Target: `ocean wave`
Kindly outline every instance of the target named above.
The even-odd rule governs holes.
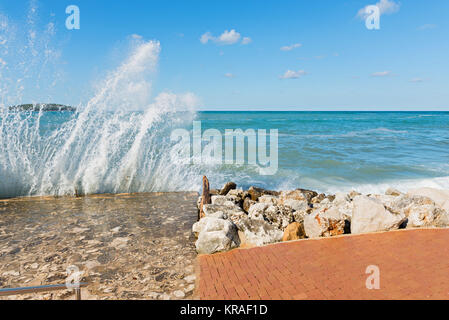
[[[406,130],[397,130],[382,127],[357,131],[352,131],[344,133],[328,134],[293,134],[279,133],[279,136],[293,137],[314,138],[338,138],[353,137],[364,136],[372,134],[406,134],[410,133]]]
[[[95,95],[80,110],[63,121],[53,119],[54,115],[43,112],[11,112],[4,107],[0,113],[0,145],[3,151],[0,155],[0,197],[39,195],[72,195],[81,194],[184,190],[192,188],[191,180],[198,175],[198,168],[183,165],[182,152],[177,152],[184,146],[169,141],[172,130],[192,123],[195,113],[193,107],[195,100],[191,94],[179,95],[163,92],[151,100],[149,92],[152,84],[145,79],[155,69],[161,45],[155,41],[141,42],[130,54],[128,59],[105,79]],[[139,106],[144,112],[131,112]],[[57,125],[52,124],[55,120]]]

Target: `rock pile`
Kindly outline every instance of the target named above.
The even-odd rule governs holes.
[[[209,254],[226,251],[241,246],[260,246],[272,243],[309,238],[330,237],[345,234],[356,234],[394,230],[404,228],[437,227],[449,227],[449,191],[426,188],[411,190],[406,194],[394,189],[388,189],[384,195],[375,194],[363,195],[355,191],[331,195],[319,194],[314,191],[302,189],[277,192],[251,186],[248,190],[237,189],[236,183],[229,182],[220,190],[211,190],[210,198],[211,204],[202,205],[203,214],[201,220],[194,224],[193,231],[197,237],[196,249],[199,254]],[[198,201],[198,208],[200,208],[202,197]]]

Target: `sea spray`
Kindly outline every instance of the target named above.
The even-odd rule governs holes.
[[[185,189],[189,184],[183,173],[178,160],[172,158],[176,153],[170,152],[177,147],[170,139],[170,132],[176,128],[191,123],[194,116],[193,104],[196,100],[191,94],[177,95],[169,93],[161,93],[151,102],[149,92],[151,85],[145,78],[147,74],[154,71],[160,50],[160,43],[149,40],[138,45],[123,64],[108,76],[95,96],[76,113],[66,112],[55,113],[37,112],[17,112],[2,110],[0,140],[3,151],[0,156],[0,197],[27,195],[69,195],[93,193],[118,193]],[[129,110],[144,109],[138,112]]]

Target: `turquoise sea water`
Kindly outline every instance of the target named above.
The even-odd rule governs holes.
[[[445,112],[206,112],[199,115],[206,127],[213,127],[223,130],[227,128],[259,128],[270,129],[275,128],[279,130],[279,170],[275,177],[246,176],[236,180],[247,185],[256,182],[271,188],[282,188],[303,187],[326,191],[355,188],[370,192],[384,189],[389,185],[407,188],[420,184],[432,186],[449,187],[449,113]]]
[[[213,187],[219,187],[230,179],[243,187],[254,185],[275,189],[309,188],[324,192],[355,189],[364,192],[383,192],[389,185],[404,190],[419,186],[429,186],[449,189],[449,112],[236,112],[158,113],[153,110],[148,112],[120,113],[71,112],[23,113],[4,112],[0,116],[0,145],[2,149],[0,156],[0,197],[52,194],[105,193],[156,191],[200,190],[202,175],[207,175]],[[202,130],[217,129],[224,135],[226,129],[279,129],[278,145],[279,168],[275,175],[262,176],[254,166],[217,163],[204,156],[200,164],[194,164],[181,155],[181,146],[170,141],[170,133],[177,128],[192,130],[192,121],[201,121]]]

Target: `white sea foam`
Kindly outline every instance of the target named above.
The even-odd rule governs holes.
[[[346,181],[339,179],[321,179],[301,178],[297,177],[293,179],[287,179],[275,186],[275,190],[293,190],[299,187],[303,188],[307,188],[328,194],[334,194],[338,192],[349,192],[354,190],[363,194],[384,194],[388,188],[394,188],[404,193],[412,189],[426,187],[449,190],[449,176],[445,177],[430,178],[418,179],[407,179],[387,181],[376,183],[355,183]],[[298,181],[302,181],[299,184]]]
[[[195,185],[189,178],[197,173],[198,168],[188,166],[177,151],[181,147],[170,141],[170,130],[191,124],[195,116],[196,97],[191,93],[181,95],[165,92],[153,97],[151,93],[151,78],[157,66],[160,49],[160,42],[139,40],[134,46],[127,59],[100,83],[94,96],[73,115],[65,114],[66,119],[51,125],[51,115],[44,112],[16,112],[8,110],[7,105],[21,100],[22,93],[29,89],[23,80],[30,69],[22,70],[20,63],[14,71],[11,63],[8,72],[9,77],[2,78],[0,116],[0,197],[35,195],[68,195],[94,193],[110,193],[198,189],[200,181]],[[39,57],[36,47],[41,41],[37,37],[35,22],[36,8],[32,5],[28,19],[30,27],[26,37],[29,51],[22,56],[33,61],[45,61],[49,57]],[[0,40],[6,37],[4,30],[10,26],[5,17],[0,18],[1,29]],[[2,61],[8,62],[12,52],[2,52]],[[44,65],[37,75],[45,70]],[[16,83],[21,83],[19,91]]]

